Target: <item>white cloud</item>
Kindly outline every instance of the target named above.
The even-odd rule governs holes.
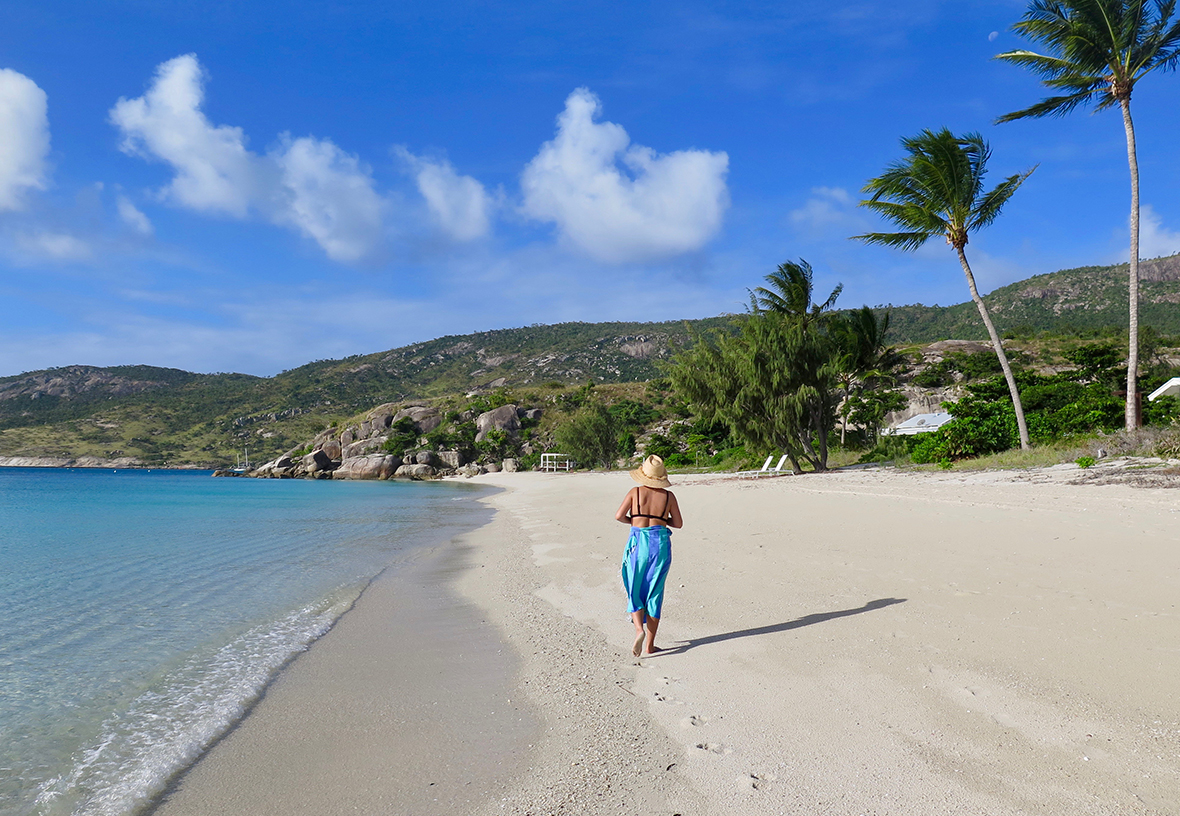
[[[524,214],[534,219],[555,224],[564,239],[599,260],[614,262],[635,261],[673,255],[699,249],[719,230],[729,197],[725,181],[729,159],[725,152],[686,150],[661,155],[647,147],[632,144],[620,124],[593,121],[601,111],[599,99],[586,88],[578,88],[568,97],[553,140],[545,143],[524,170],[521,181]]]
[[[485,236],[490,228],[490,214],[492,202],[482,184],[472,177],[458,174],[448,161],[418,157],[401,147],[395,147],[393,152],[407,164],[432,215],[441,228],[457,240],[467,241]]]
[[[212,124],[202,112],[205,73],[194,54],[186,54],[161,64],[147,93],[137,99],[120,99],[110,112],[110,120],[123,134],[122,149],[129,154],[164,161],[176,174],[162,192],[166,199],[189,209],[244,218],[255,212],[278,224],[291,226],[317,242],[332,260],[356,261],[370,254],[381,241],[382,204],[368,169],[327,139],[282,137],[279,145],[265,157],[250,151],[242,128]]]
[[[123,222],[142,235],[152,235],[153,227],[147,216],[141,211],[124,195],[119,195],[116,201],[117,211]]]
[[[0,69],[0,211],[21,209],[23,193],[30,189],[45,189],[46,158],[49,151],[50,139],[47,115],[47,95],[30,78],[10,69]]]
[[[330,141],[306,137],[294,139],[284,135],[281,147],[269,154],[281,171],[281,184],[284,201],[275,214],[276,220],[292,224],[319,243],[329,257],[339,261],[355,261],[367,256],[381,239],[382,200],[375,190],[368,168],[363,168],[357,158],[344,152]]]
[[[835,229],[841,229],[851,233],[865,228],[867,219],[857,208],[858,203],[848,191],[842,188],[830,187],[816,187],[811,190],[811,196],[803,206],[789,212],[788,217],[791,224],[798,229],[816,232],[829,232]]]
[[[28,262],[44,260],[65,262],[87,260],[92,256],[92,250],[88,243],[70,234],[45,230],[31,232],[19,232],[14,235],[15,246]]]
[[[213,126],[200,110],[204,95],[204,72],[194,54],[186,54],[159,65],[152,85],[144,96],[134,99],[120,98],[110,112],[110,119],[123,133],[122,149],[128,154],[161,160],[171,165],[176,174],[163,193],[178,204],[200,211],[219,212],[245,218],[253,200],[258,197],[262,171],[258,157],[247,150],[245,135],[239,127]]]
[[[1180,253],[1180,232],[1169,230],[1163,226],[1162,220],[1150,205],[1142,205],[1140,215],[1140,250],[1139,254],[1141,258],[1153,258]]]

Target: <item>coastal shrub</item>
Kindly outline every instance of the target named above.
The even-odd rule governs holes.
[[[1076,463],[1081,469],[1086,469],[1092,466],[1096,463],[1096,459],[1091,456],[1082,456],[1076,459]]]
[[[902,392],[894,388],[882,387],[872,390],[862,390],[848,398],[849,409],[848,420],[862,429],[866,444],[876,444],[882,423],[888,413],[904,409],[908,404],[908,400]]]
[[[1127,368],[1122,364],[1126,359],[1121,347],[1111,343],[1094,343],[1067,350],[1063,354],[1066,360],[1077,366],[1077,370],[1070,375],[1075,379],[1082,382],[1100,383],[1110,388],[1117,388],[1120,383],[1125,381]]]
[[[657,411],[642,403],[629,399],[623,399],[611,406],[608,411],[620,426],[633,429],[640,428],[657,419],[659,415]]]
[[[1142,406],[1142,417],[1145,425],[1170,425],[1180,421],[1180,398],[1174,397],[1162,397],[1152,402],[1144,399]],[[1160,378],[1155,382],[1145,382],[1142,390],[1149,393],[1164,382],[1168,378]]]
[[[921,435],[911,454],[911,460],[918,464],[954,460],[978,456],[1008,449],[1018,442],[1015,414],[1011,404],[971,397],[959,401],[943,404],[955,418],[934,432]]]
[[[624,431],[619,434],[617,442],[617,452],[619,457],[630,457],[635,453],[636,447],[636,442],[634,434],[629,431]]]
[[[496,428],[490,429],[484,439],[474,443],[475,450],[479,453],[481,458],[488,461],[493,460],[500,460],[511,455],[516,449],[516,444],[506,431]]]
[[[991,352],[948,352],[941,361],[928,365],[912,377],[912,383],[921,387],[936,388],[953,384],[960,379],[969,382],[991,377],[1002,372],[997,356]],[[1008,353],[1010,363],[1015,369],[1021,359],[1020,353],[1011,349]]]
[[[658,432],[654,432],[650,436],[645,447],[645,451],[647,455],[657,455],[667,463],[671,458],[680,452],[680,448],[678,444],[666,435]]]
[[[916,373],[911,380],[912,384],[925,388],[939,388],[951,384],[955,381],[952,372],[942,363],[932,363]]]
[[[382,450],[399,455],[408,448],[416,444],[418,437],[417,429],[412,419],[408,417],[403,417],[390,426],[387,436],[387,441],[382,445]]]
[[[555,438],[558,451],[572,456],[581,466],[612,468],[619,455],[618,436],[615,420],[604,406],[598,403],[593,403],[580,409],[556,429]]]
[[[921,440],[919,436],[887,436],[879,439],[876,445],[858,458],[857,464],[909,461],[912,447]]]

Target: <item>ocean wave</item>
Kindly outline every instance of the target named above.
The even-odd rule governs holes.
[[[336,620],[352,606],[364,587],[352,586],[275,621],[252,628],[211,655],[195,657],[134,699],[128,706],[104,719],[98,739],[75,755],[69,771],[43,783],[36,798],[33,812],[41,816],[122,816],[135,812],[161,794],[170,780],[193,763],[205,749],[242,718],[280,668],[330,629]]]

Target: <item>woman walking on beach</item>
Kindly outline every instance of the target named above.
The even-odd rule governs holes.
[[[646,458],[640,468],[629,473],[639,485],[628,492],[616,514],[616,520],[630,524],[631,528],[622,564],[623,583],[629,599],[629,610],[637,633],[632,652],[637,658],[642,653],[650,654],[660,651],[654,642],[660,620],[665,582],[671,562],[670,528],[681,528],[683,522],[675,495],[666,489],[670,484],[664,462],[659,456],[651,455]]]

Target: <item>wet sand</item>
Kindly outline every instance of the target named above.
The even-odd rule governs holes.
[[[333,628],[280,674],[248,716],[185,774],[154,812],[160,816],[279,816],[386,813],[468,816],[504,789],[522,772],[539,725],[532,706],[513,690],[518,661],[483,613],[448,588],[469,554],[461,539],[413,554],[412,559],[378,577]]]

